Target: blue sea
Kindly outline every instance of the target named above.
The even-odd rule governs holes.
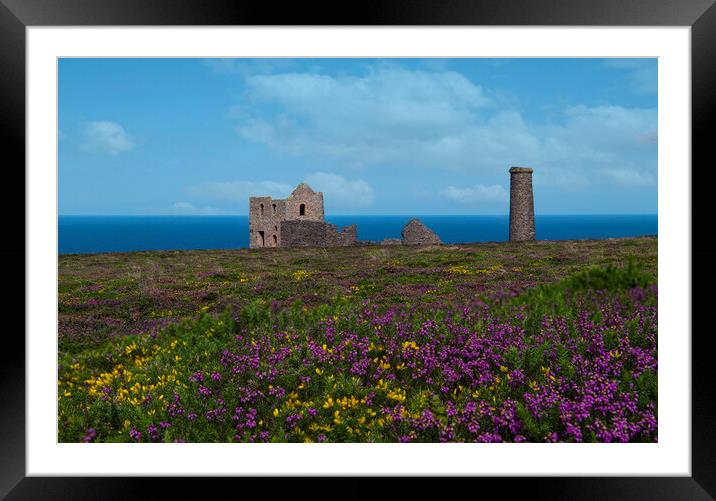
[[[230,249],[248,247],[248,216],[60,216],[58,223],[59,254],[80,253],[125,252],[151,250]],[[542,240],[597,239],[651,235],[658,235],[657,215],[536,215],[537,238]],[[478,215],[474,216],[417,216],[429,227],[446,243],[499,242],[508,240],[509,219],[507,215],[489,216]],[[339,226],[357,224],[358,239],[377,241],[387,238],[399,238],[401,229],[413,216],[329,216],[326,220]]]

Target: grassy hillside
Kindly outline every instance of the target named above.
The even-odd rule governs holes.
[[[228,306],[238,310],[253,302],[265,301],[278,311],[298,301],[308,308],[328,304],[349,306],[370,298],[371,304],[386,305],[405,303],[418,305],[467,304],[476,297],[494,294],[514,294],[539,284],[554,282],[586,266],[623,265],[629,256],[654,275],[657,268],[657,238],[632,238],[594,241],[542,241],[520,244],[497,243],[417,248],[399,246],[322,249],[277,249],[210,251],[162,251],[84,255],[62,255],[59,259],[59,339],[61,352],[74,351],[96,345],[110,337],[156,331],[169,323],[193,317],[201,312],[223,312]]]
[[[657,238],[486,244],[413,248],[396,246],[322,249],[151,252],[61,256],[59,264],[59,439],[67,441],[655,441],[657,389]]]

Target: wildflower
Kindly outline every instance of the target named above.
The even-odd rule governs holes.
[[[297,281],[301,281],[311,276],[311,273],[306,271],[300,270],[299,271],[295,271],[293,274],[294,279]]]
[[[129,433],[130,437],[134,442],[138,442],[141,440],[142,434],[134,427],[132,427]]]
[[[82,442],[87,443],[92,442],[96,436],[97,434],[95,429],[90,427],[87,431],[85,436],[83,437]]]

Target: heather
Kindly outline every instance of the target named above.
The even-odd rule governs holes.
[[[657,327],[656,238],[605,241],[547,242],[406,248],[363,247],[329,250],[202,251],[60,256],[59,441],[89,441],[196,442],[451,442],[653,442],[657,440]]]

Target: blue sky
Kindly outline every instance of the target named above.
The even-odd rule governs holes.
[[[247,214],[249,195],[284,197],[302,180],[323,193],[328,214],[506,214],[509,209],[509,166],[532,166],[537,214],[628,214],[657,212],[657,59],[117,59],[60,59],[59,64],[59,214]]]

